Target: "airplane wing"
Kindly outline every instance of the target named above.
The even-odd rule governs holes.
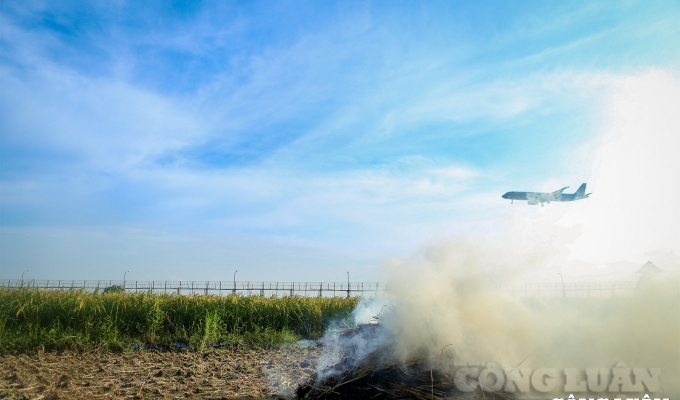
[[[570,186],[567,186],[553,192],[551,193],[554,194],[561,194],[564,190],[568,188]]]

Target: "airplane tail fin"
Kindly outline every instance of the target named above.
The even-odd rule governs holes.
[[[585,194],[586,187],[586,183],[583,183],[578,189],[575,193],[575,195],[577,198],[586,197],[588,196]]]

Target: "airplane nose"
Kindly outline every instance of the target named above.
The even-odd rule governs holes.
[[[508,193],[507,193],[503,195],[502,194],[502,198],[503,198],[507,199],[508,195]]]

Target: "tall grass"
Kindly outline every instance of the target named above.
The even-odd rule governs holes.
[[[199,295],[189,296],[141,293],[94,293],[83,291],[50,291],[31,289],[0,289],[0,352],[14,352],[39,348],[52,349],[85,349],[89,348],[124,349],[136,342],[164,344],[180,341],[196,348],[203,348],[215,342],[228,346],[268,346],[299,338],[315,338],[320,336],[332,320],[347,318],[357,303],[357,298],[266,297],[233,295],[227,296]]]

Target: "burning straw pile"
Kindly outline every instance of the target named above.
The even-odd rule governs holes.
[[[323,341],[324,351],[317,367],[316,381],[298,388],[298,399],[414,399],[425,400],[461,398],[468,399],[476,399],[513,400],[514,395],[503,392],[483,392],[479,387],[473,392],[463,393],[456,388],[453,374],[441,368],[432,367],[433,363],[420,359],[413,359],[406,362],[397,362],[393,356],[393,345],[386,330],[378,323],[377,317],[370,323],[336,331]]]

